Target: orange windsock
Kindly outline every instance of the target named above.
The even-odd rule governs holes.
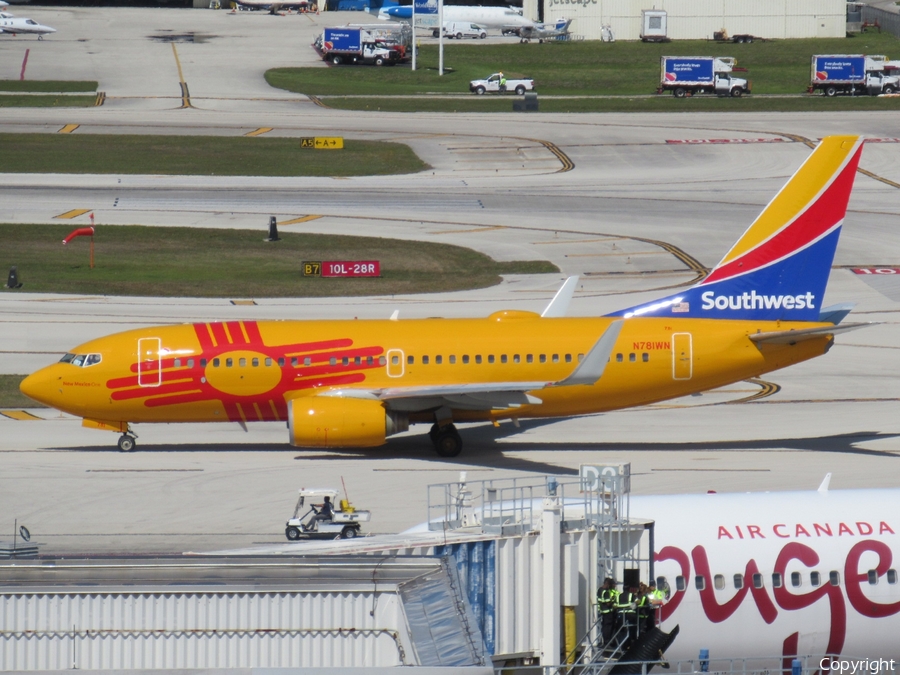
[[[64,245],[68,243],[73,239],[79,236],[94,236],[94,227],[87,227],[79,228],[70,233],[62,242]]]

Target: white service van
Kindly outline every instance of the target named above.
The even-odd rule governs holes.
[[[484,28],[476,24],[468,22],[452,21],[444,22],[444,35],[449,38],[464,39],[462,38],[482,39],[486,38],[487,34]]]

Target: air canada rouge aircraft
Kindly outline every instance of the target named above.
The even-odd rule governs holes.
[[[410,423],[432,423],[430,438],[440,456],[457,456],[463,444],[453,422],[568,416],[628,408],[713,389],[820,356],[831,348],[835,335],[867,324],[839,324],[851,308],[821,306],[863,143],[855,136],[826,137],[706,279],[679,293],[601,317],[568,319],[564,315],[576,281],[570,278],[542,314],[511,310],[473,319],[285,321],[205,323],[137,329],[90,341],[22,381],[21,391],[34,400],[83,418],[83,426],[120,432],[119,447],[124,452],[135,448],[131,423],[170,422],[269,421],[287,423],[290,444],[302,447],[372,447],[384,444],[387,436],[407,430]]]

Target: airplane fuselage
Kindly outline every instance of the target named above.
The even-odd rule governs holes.
[[[485,319],[237,322],[168,326],[135,330],[88,342],[72,351],[82,364],[59,362],[27,378],[22,390],[49,405],[83,418],[120,422],[286,421],[289,400],[332,389],[373,391],[388,388],[500,382],[558,382],[569,375],[613,321],[608,318],[542,318],[530,312],[498,312]],[[752,333],[792,329],[791,323],[691,319],[633,318],[625,322],[601,379],[594,385],[549,387],[532,391],[533,400],[517,407],[485,410],[454,409],[454,419],[467,420],[566,416],[607,411],[660,401],[729,384],[823,354],[831,343],[830,335],[789,345],[759,345],[747,338]],[[399,409],[409,411],[411,421],[430,421],[431,414],[415,410],[429,405],[404,401]],[[809,322],[795,324],[808,329]]]

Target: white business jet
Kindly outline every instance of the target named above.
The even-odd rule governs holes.
[[[29,18],[14,17],[4,13],[0,19],[0,33],[4,33],[13,35],[22,34],[33,34],[37,35],[39,40],[43,39],[44,35],[56,32],[56,29],[49,26],[38,23]]]

